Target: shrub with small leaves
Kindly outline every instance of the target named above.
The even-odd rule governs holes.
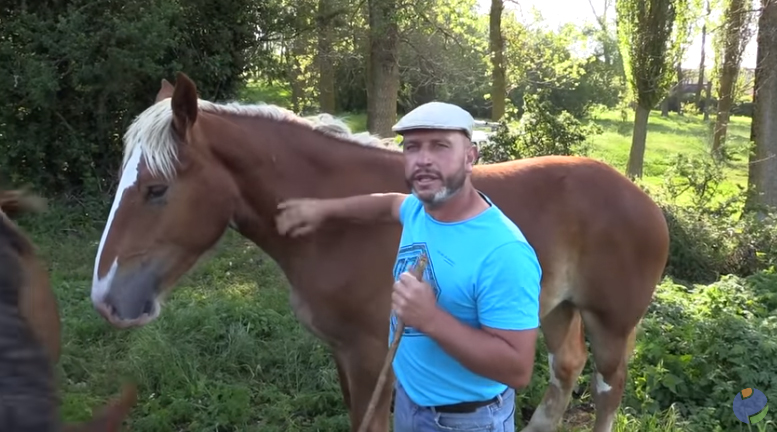
[[[743,388],[755,387],[767,394],[774,394],[777,389],[777,324],[777,274],[774,270],[759,273],[747,278],[729,275],[710,285],[682,286],[668,279],[658,288],[655,300],[642,324],[636,351],[630,365],[626,405],[641,406],[644,411],[664,410],[675,404],[684,418],[691,418],[694,431],[732,431],[740,425],[730,407],[736,393]]]
[[[665,273],[681,280],[708,283],[717,280],[721,275],[732,274],[747,276],[777,265],[777,215],[768,213],[757,215],[744,211],[744,190],[725,191],[722,187],[724,178],[722,165],[711,158],[694,158],[684,155],[677,155],[665,174],[663,184],[658,188],[642,185],[664,211],[670,233],[670,254]]]
[[[490,139],[491,143],[483,146],[480,152],[481,160],[485,163],[493,163],[526,158],[549,155],[587,155],[589,148],[589,140],[592,136],[601,133],[601,128],[592,122],[585,124],[564,110],[554,114],[557,109],[548,106],[549,102],[543,100],[539,95],[524,95],[525,110],[518,123],[514,129],[509,126],[510,120],[515,118],[516,112],[515,107],[509,107],[504,120],[500,122],[496,132]]]

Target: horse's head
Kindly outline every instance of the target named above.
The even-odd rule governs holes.
[[[160,300],[181,276],[194,266],[197,260],[216,243],[228,227],[238,201],[239,191],[223,165],[219,163],[209,149],[209,140],[230,138],[207,131],[208,118],[200,110],[196,86],[185,74],[178,74],[175,86],[164,80],[156,98],[156,102],[137,117],[124,136],[125,150],[119,185],[104,229],[95,260],[91,296],[93,304],[102,316],[114,326],[122,328],[144,325],[158,317],[161,307]]]
[[[0,287],[2,300],[16,304],[20,312],[33,334],[45,350],[52,363],[56,363],[60,355],[60,319],[55,296],[51,288],[47,271],[32,242],[10,218],[24,213],[45,211],[46,203],[44,199],[21,190],[0,190]]]

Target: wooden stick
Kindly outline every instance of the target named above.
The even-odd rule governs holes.
[[[366,411],[359,428],[357,432],[366,432],[374,414],[379,396],[382,391],[386,381],[389,369],[393,362],[399,343],[404,332],[405,326],[401,319],[397,318],[397,325],[386,357]],[[428,263],[428,259],[425,253],[422,253],[417,263],[411,271],[418,281],[422,282],[425,271]]]

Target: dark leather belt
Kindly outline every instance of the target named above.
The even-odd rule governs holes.
[[[498,397],[494,397],[484,401],[464,402],[455,404],[445,405],[438,406],[432,407],[435,411],[443,413],[470,413],[475,411],[479,408],[486,406],[498,401]]]

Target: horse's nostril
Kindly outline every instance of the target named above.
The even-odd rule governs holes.
[[[153,303],[154,302],[149,300],[144,303],[143,312],[143,314],[147,314],[149,315],[152,313],[154,305]]]

